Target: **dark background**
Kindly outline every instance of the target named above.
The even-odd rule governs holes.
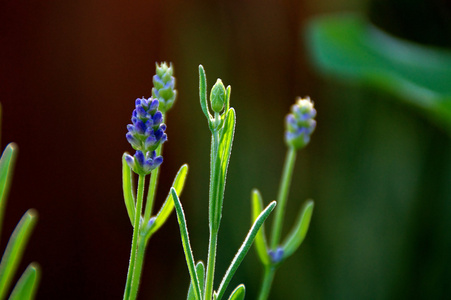
[[[136,97],[150,97],[156,62],[169,61],[174,64],[178,98],[167,119],[169,141],[165,145],[157,203],[162,202],[179,167],[186,162],[190,167],[185,189],[181,198],[185,208],[195,258],[206,260],[208,236],[209,131],[198,101],[198,64],[204,64],[210,88],[218,77],[232,87],[231,105],[237,110],[237,127],[229,171],[219,243],[217,278],[221,278],[250,225],[250,191],[258,186],[266,203],[275,198],[286,148],[283,142],[283,120],[296,96],[310,95],[318,110],[318,126],[310,145],[299,154],[288,206],[286,233],[303,201],[308,198],[315,198],[316,204],[310,231],[302,247],[277,273],[271,299],[399,299],[415,296],[422,298],[449,295],[444,283],[448,282],[449,214],[448,190],[442,188],[450,177],[450,159],[442,160],[449,148],[448,136],[413,112],[375,91],[351,91],[348,87],[321,79],[310,64],[302,30],[310,18],[321,13],[345,10],[364,10],[365,1],[292,1],[288,0],[196,1],[1,1],[0,6],[0,101],[2,105],[2,147],[13,141],[19,145],[19,154],[5,216],[1,245],[5,247],[8,237],[24,212],[30,207],[39,211],[39,220],[22,261],[19,274],[31,260],[39,263],[43,274],[36,299],[121,299],[125,284],[132,233],[132,229],[123,203],[121,185],[121,157],[123,152],[133,150],[124,138]],[[189,281],[176,219],[172,214],[166,225],[150,240],[141,285],[140,299],[184,299]],[[256,298],[262,271],[253,249],[238,271],[231,288],[241,282],[246,284],[249,299]],[[425,187],[422,180],[429,177],[443,179],[430,181]],[[429,202],[431,198],[441,199],[440,205]]]

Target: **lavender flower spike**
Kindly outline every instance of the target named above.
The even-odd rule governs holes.
[[[154,75],[153,80],[154,87],[152,90],[152,97],[158,99],[160,103],[160,109],[164,115],[172,106],[174,104],[177,93],[175,89],[175,78],[171,75],[173,75],[173,68],[171,63],[168,67],[166,62],[159,64],[161,65],[156,64],[156,75]]]
[[[288,146],[296,149],[300,149],[304,147],[309,143],[311,134],[312,134],[316,126],[316,122],[314,119],[316,115],[316,111],[309,97],[304,98],[306,99],[299,98],[295,104],[291,108],[291,113],[287,115],[286,120],[286,124],[285,141]]]
[[[135,102],[135,108],[132,114],[132,124],[127,125],[127,131],[126,138],[136,152],[134,156],[128,155],[125,157],[128,164],[133,170],[136,173],[143,175],[149,174],[152,170],[156,168],[162,163],[163,159],[161,156],[156,156],[156,149],[167,140],[167,135],[163,132],[166,130],[166,126],[163,122],[162,113],[158,110],[159,104],[159,100],[151,98],[147,99],[143,98],[138,98]]]

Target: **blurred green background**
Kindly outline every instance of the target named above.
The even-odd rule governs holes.
[[[275,199],[286,149],[283,142],[283,121],[296,97],[310,95],[318,111],[316,131],[309,146],[298,155],[284,230],[288,231],[300,206],[308,198],[314,199],[316,204],[309,233],[300,250],[278,270],[270,299],[446,299],[451,297],[451,143],[448,131],[418,107],[369,82],[342,80],[339,72],[331,74],[319,67],[305,29],[316,16],[344,11],[366,12],[367,1],[348,0],[334,1],[246,0],[238,1],[169,1],[45,1],[1,2],[0,8],[0,101],[3,107],[2,148],[12,140],[19,145],[19,154],[7,208],[1,246],[27,207],[37,208],[40,218],[23,260],[24,265],[31,261],[40,262],[43,273],[37,299],[120,299],[125,285],[132,231],[122,198],[121,181],[121,155],[132,148],[124,138],[136,97],[150,97],[156,61],[170,61],[174,64],[178,99],[167,119],[169,140],[166,145],[157,200],[162,202],[180,165],[187,162],[190,166],[186,187],[181,197],[186,213],[195,258],[206,260],[208,236],[209,131],[198,101],[198,64],[204,64],[210,88],[218,77],[232,86],[231,104],[237,110],[237,127],[229,170],[219,242],[217,281],[221,277],[250,226],[250,191],[259,187],[266,203]],[[176,219],[174,214],[150,242],[141,285],[140,299],[184,299],[189,281]],[[255,299],[263,271],[254,252],[250,251],[230,286],[243,282],[247,288],[247,299]],[[396,26],[386,20],[399,20],[400,12],[382,6],[377,23],[388,30]],[[407,26],[395,34],[414,39],[417,28]],[[451,6],[438,0],[431,2],[443,6],[443,13]],[[426,24],[438,19],[432,17],[422,19]],[[373,1],[382,5],[391,1]],[[435,43],[419,39],[423,43]]]

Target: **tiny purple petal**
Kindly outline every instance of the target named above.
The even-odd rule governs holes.
[[[125,158],[126,162],[131,169],[133,169],[135,164],[134,159],[131,155],[127,154],[126,153]]]
[[[143,121],[139,120],[138,120],[135,125],[135,129],[137,132],[141,134],[145,134],[146,130],[146,127]]]
[[[144,155],[142,151],[138,150],[137,150],[134,156],[136,160],[136,161],[139,165],[143,166],[144,162]]]
[[[137,106],[136,109],[137,113],[139,118],[145,118],[147,114],[146,110],[141,106]]]
[[[158,124],[162,122],[163,120],[162,113],[159,111],[157,111],[153,117],[153,120],[154,124]]]

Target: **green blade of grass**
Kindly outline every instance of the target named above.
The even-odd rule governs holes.
[[[5,149],[0,159],[0,233],[3,219],[4,211],[6,205],[6,201],[11,183],[12,179],[13,171],[17,154],[17,145],[13,143],[9,143]]]
[[[31,263],[27,268],[22,275],[16,284],[10,296],[9,300],[27,300],[34,299],[37,289],[39,283],[40,275],[40,270],[37,264]]]
[[[16,227],[10,238],[0,264],[0,299],[3,299],[15,274],[17,268],[31,233],[37,221],[37,214],[35,210],[29,209],[24,215]]]

